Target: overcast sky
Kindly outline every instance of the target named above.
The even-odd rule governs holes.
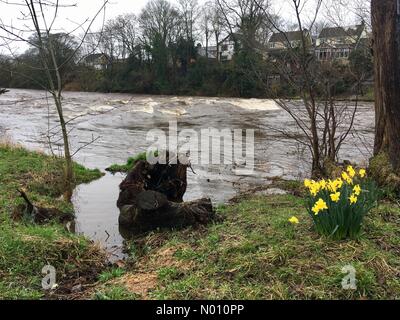
[[[74,28],[74,23],[80,23],[86,19],[92,18],[102,6],[104,0],[61,0],[60,3],[69,4],[76,4],[76,7],[64,8],[60,11],[58,22],[66,29]],[[106,8],[106,19],[110,19],[122,14],[131,13],[139,14],[149,0],[110,0]],[[24,9],[20,6],[11,5],[4,2],[14,3],[18,2],[23,4],[23,0],[4,0],[0,2],[0,19],[8,24],[12,22],[15,25],[21,25],[21,21],[17,20],[20,15],[20,11]],[[288,10],[281,10],[288,8],[287,0],[281,0],[279,1],[273,1],[275,9],[283,13]],[[103,14],[97,18],[93,25],[93,29],[101,27],[102,23]],[[200,5],[204,4],[207,0],[197,0]],[[168,0],[172,3],[177,3],[179,0]]]
[[[56,24],[54,30],[69,32],[74,29],[80,24],[88,19],[92,19],[102,6],[104,0],[60,0],[60,4],[76,4],[76,7],[69,7],[60,9]],[[109,0],[109,4],[107,4],[105,12],[101,12],[93,23],[90,31],[96,31],[100,29],[103,23],[103,17],[106,20],[117,17],[119,15],[129,13],[139,14],[149,0]],[[21,12],[26,12],[26,7],[13,5],[15,3],[23,4],[24,0],[0,0],[0,23],[11,25],[20,29],[27,28],[26,24],[28,23],[31,30],[31,21],[21,21]],[[286,20],[290,20],[293,11],[290,4],[291,0],[272,0],[273,7],[274,11]],[[21,43],[13,45],[13,47],[20,50],[25,47]],[[306,3],[312,6],[318,0],[305,0]],[[207,0],[197,0],[200,5],[204,4]],[[173,3],[177,3],[178,0],[168,0]],[[0,52],[4,52],[5,49],[0,47]],[[75,33],[82,33],[82,28]],[[0,29],[0,36],[5,34]],[[49,13],[48,21],[53,14]],[[333,0],[327,0],[324,2],[328,3]],[[90,24],[87,21],[85,28]]]

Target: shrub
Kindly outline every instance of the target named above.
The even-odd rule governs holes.
[[[366,177],[366,172],[363,168],[356,172],[353,167],[349,166],[346,171],[342,172],[341,177],[334,180],[323,180],[317,181],[309,180],[305,180],[304,184],[309,190],[309,195],[307,201],[307,209],[313,220],[316,230],[321,234],[332,238],[338,240],[349,238],[355,239],[359,236],[364,216],[374,207],[377,205],[378,195],[378,190],[374,182]]]

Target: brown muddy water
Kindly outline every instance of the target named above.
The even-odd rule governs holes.
[[[147,131],[156,128],[167,131],[169,121],[177,120],[178,130],[191,129],[199,131],[210,127],[220,129],[255,129],[255,170],[253,175],[247,176],[236,175],[234,166],[222,165],[194,165],[195,174],[189,171],[188,176],[188,189],[184,200],[191,200],[202,197],[210,197],[215,204],[223,203],[243,191],[269,183],[269,179],[277,176],[290,179],[299,179],[308,175],[310,168],[309,154],[302,145],[286,138],[272,127],[280,129],[294,129],[295,125],[291,118],[271,100],[222,98],[155,96],[120,94],[78,93],[64,93],[64,106],[66,118],[72,119],[70,136],[74,150],[94,138],[100,137],[95,143],[82,150],[75,156],[75,160],[91,168],[98,168],[102,170],[115,163],[124,163],[128,157],[144,151],[152,144],[146,141]],[[122,174],[112,175],[107,173],[104,177],[89,184],[77,187],[73,198],[77,220],[77,231],[102,244],[114,258],[121,258],[123,241],[126,234],[118,229],[118,210],[115,205],[118,195],[118,186],[124,177]],[[0,135],[5,135],[31,149],[39,149],[49,152],[45,137],[49,128],[57,127],[57,117],[51,99],[42,91],[11,89],[8,93],[0,96]],[[359,108],[356,118],[355,129],[342,149],[340,158],[363,164],[371,155],[374,125],[373,104],[364,102]],[[55,145],[55,152],[61,152],[61,145]],[[300,103],[293,102],[293,107],[301,107]]]

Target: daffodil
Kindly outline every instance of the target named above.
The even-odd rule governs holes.
[[[306,179],[304,181],[304,185],[306,188],[310,188],[312,186],[313,182],[312,180]]]
[[[308,188],[311,194],[311,195],[316,196],[317,194],[320,190],[320,184],[317,182],[313,180],[306,179],[305,181],[304,179],[304,186]]]
[[[323,199],[320,198],[315,204],[312,210],[316,216],[317,215],[318,215],[320,211],[329,209],[326,203]]]
[[[354,186],[353,190],[355,195],[358,196],[360,195],[362,190],[360,186],[361,185],[357,185],[355,186]]]
[[[328,186],[329,184],[328,188],[331,192],[335,193],[342,187],[343,181],[341,179],[337,179],[333,181],[331,180],[328,181]]]
[[[354,194],[352,194],[349,198],[351,204],[356,204],[358,200],[357,196]]]
[[[338,192],[331,194],[330,197],[333,202],[338,202],[340,199],[341,193],[339,192]]]
[[[366,176],[366,170],[364,169],[360,169],[359,172],[360,177],[363,178]]]
[[[342,171],[342,176],[343,180],[345,180],[348,184],[352,184],[353,182],[352,178],[350,177],[348,173],[344,171],[343,173]]]
[[[312,181],[312,182],[309,188],[311,195],[315,197],[318,193],[320,190],[320,184],[318,182]]]
[[[315,197],[318,193],[319,192],[319,188],[316,186],[315,186],[311,188],[310,191],[311,195]]]
[[[353,167],[352,166],[348,166],[347,169],[348,175],[349,173],[350,178],[355,178],[353,177],[357,174],[356,173]]]
[[[299,224],[299,219],[297,217],[293,216],[288,220],[291,224]]]
[[[326,190],[327,186],[327,182],[325,180],[321,180],[320,182],[319,180],[319,188],[322,190]]]

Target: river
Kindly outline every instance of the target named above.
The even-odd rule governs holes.
[[[277,176],[290,179],[308,176],[310,169],[310,158],[304,147],[274,129],[295,128],[295,124],[288,114],[271,100],[223,98],[185,97],[68,92],[63,94],[64,111],[66,118],[70,120],[70,131],[71,144],[74,150],[95,138],[99,139],[76,154],[75,160],[91,168],[98,168],[102,170],[115,163],[125,163],[128,157],[147,150],[151,142],[146,141],[147,132],[154,128],[168,130],[169,121],[177,121],[178,130],[191,129],[199,131],[204,128],[255,129],[255,169],[252,175],[238,175],[230,165],[193,165],[194,173],[189,170],[188,177],[188,189],[184,200],[190,200],[202,197],[210,197],[215,204],[223,203],[243,191],[258,186],[267,184],[270,178]],[[96,241],[100,241],[108,251],[120,257],[123,238],[118,229],[118,211],[115,204],[118,197],[118,186],[123,178],[122,174],[112,175],[107,173],[102,179],[77,187],[73,198],[77,219],[77,231]],[[31,149],[38,149],[48,152],[46,137],[49,128],[57,128],[57,116],[50,97],[44,91],[11,89],[8,93],[0,96],[0,133]],[[367,161],[371,154],[374,129],[374,119],[373,104],[363,103],[359,106],[355,122],[355,130],[349,136],[340,153],[340,158],[363,164]],[[61,153],[61,144],[56,144],[54,150]],[[295,108],[300,103],[293,103]]]

